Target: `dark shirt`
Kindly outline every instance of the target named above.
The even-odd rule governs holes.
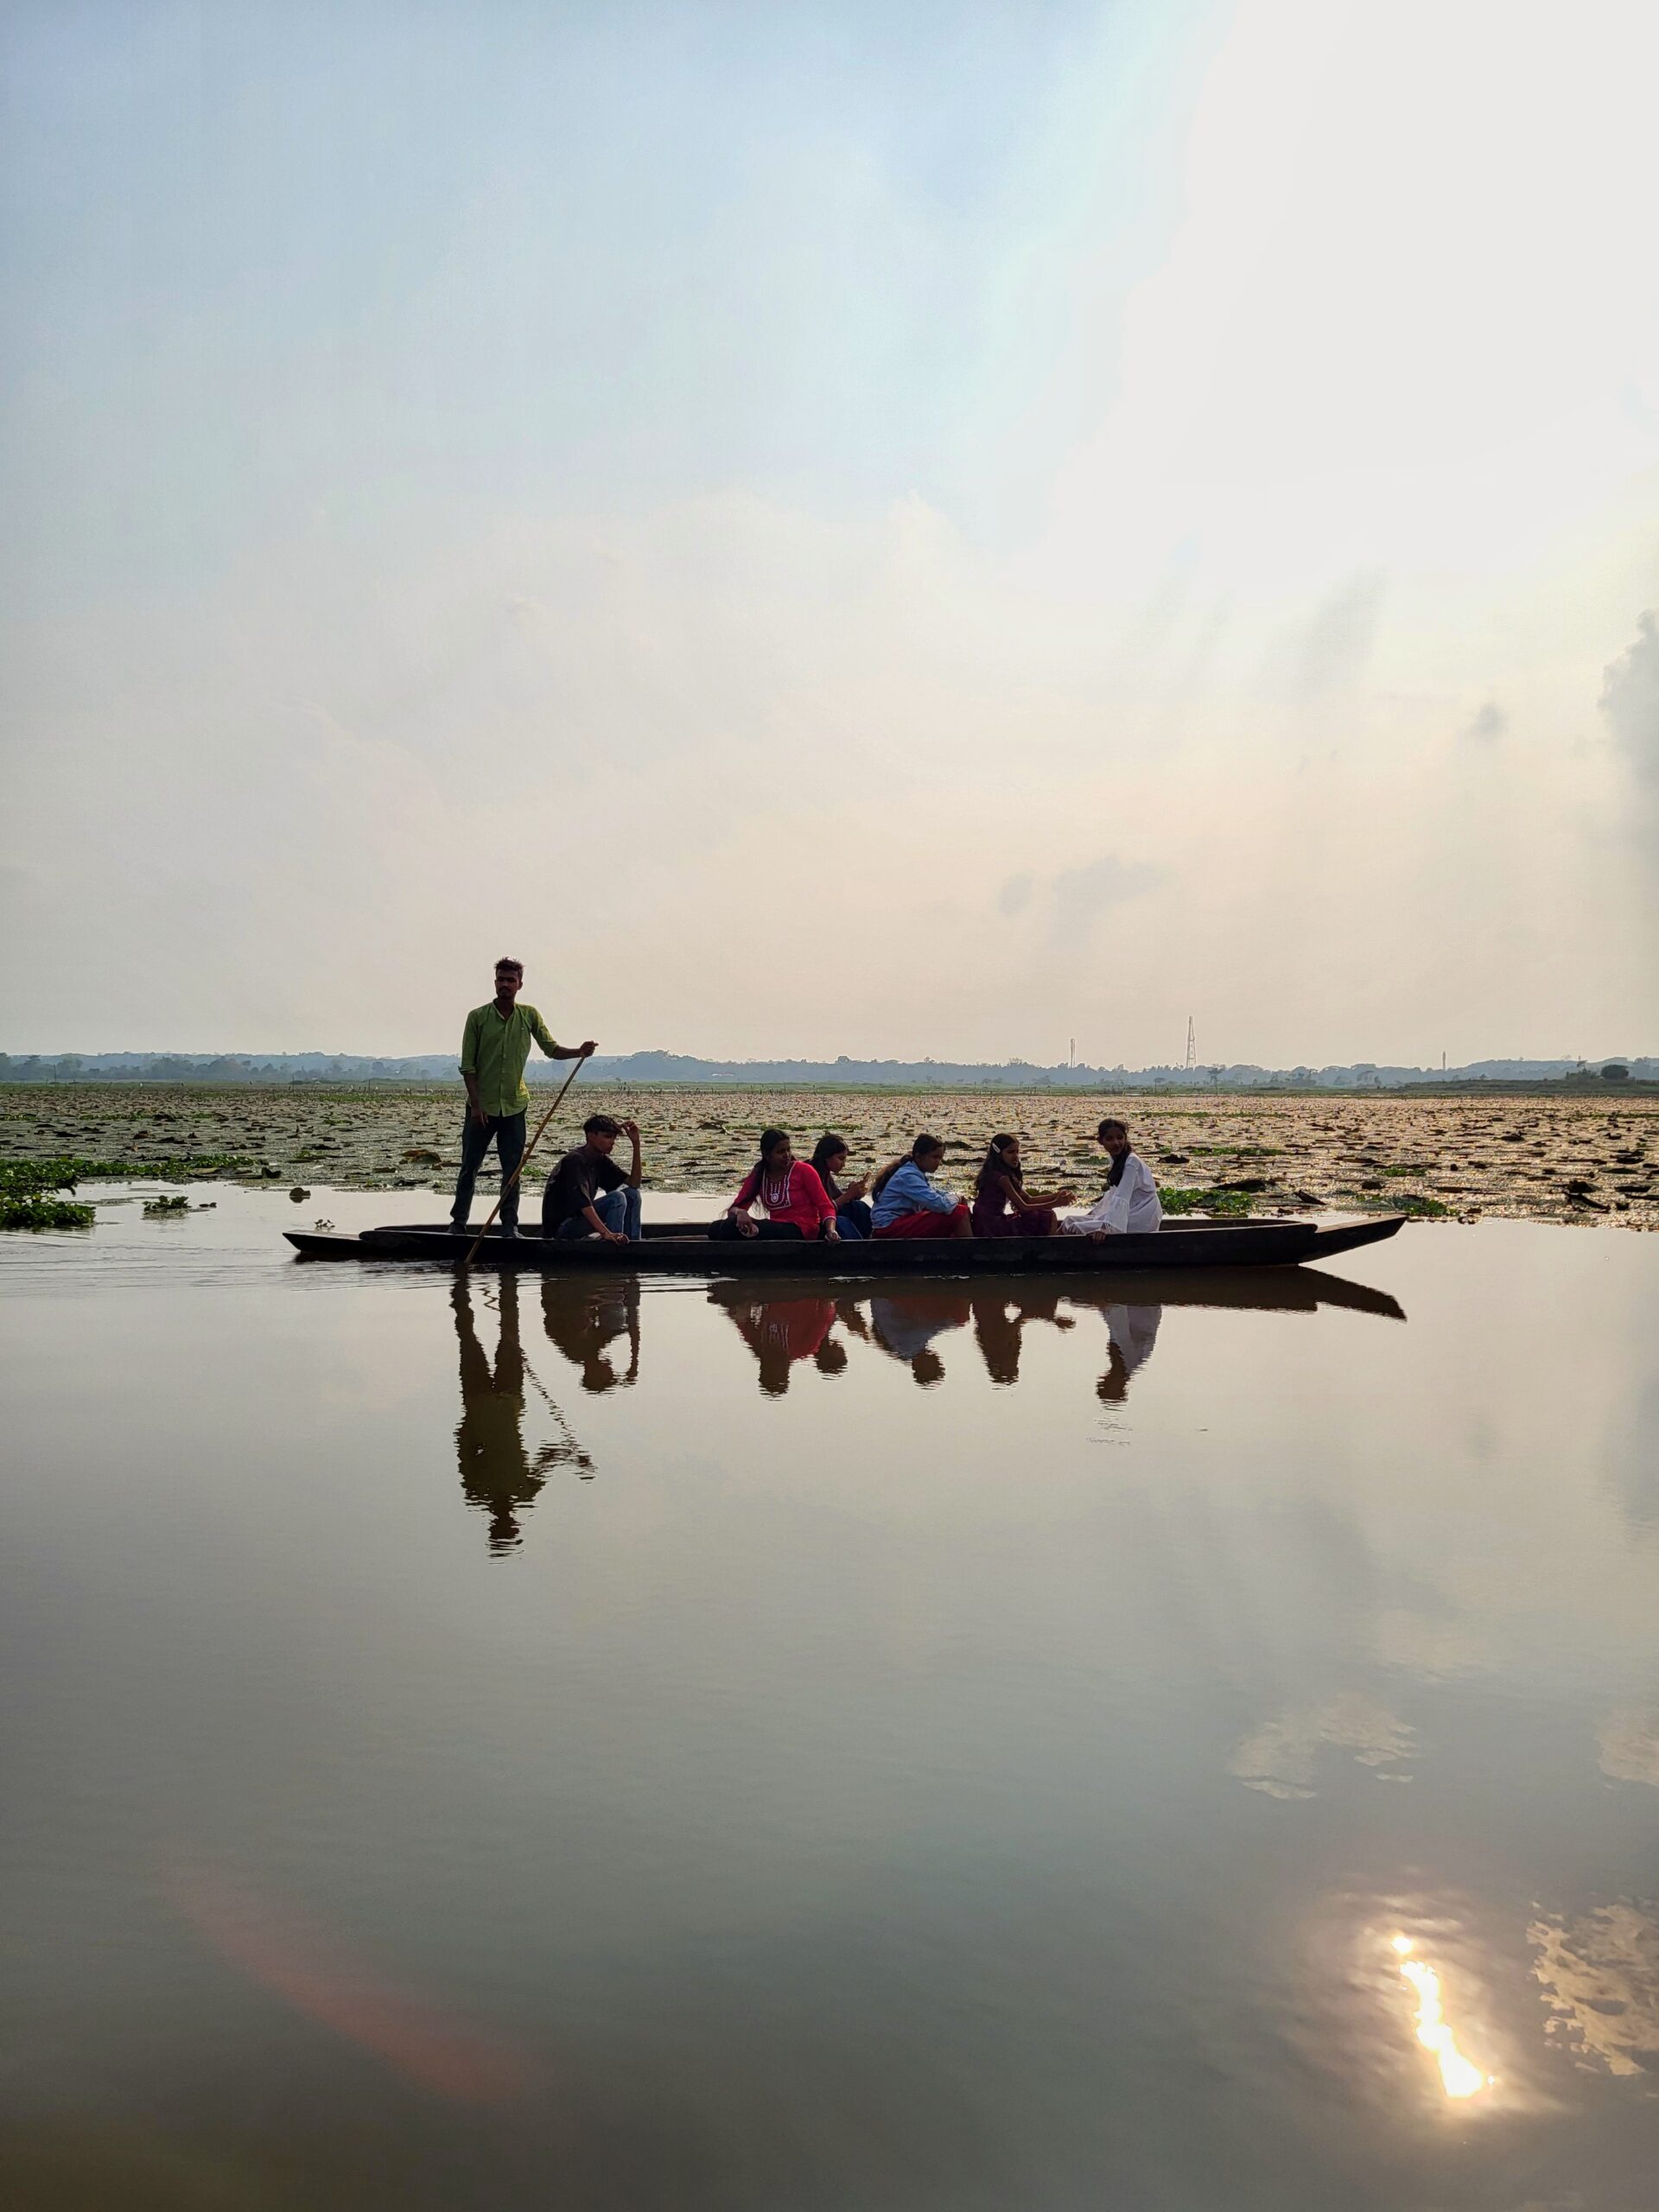
[[[550,1233],[570,1219],[581,1217],[597,1195],[620,1187],[630,1179],[613,1159],[584,1145],[565,1154],[551,1173],[544,1203],[543,1222]]]

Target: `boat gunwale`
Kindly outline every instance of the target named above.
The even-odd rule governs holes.
[[[1113,1274],[1138,1269],[1293,1265],[1392,1236],[1406,1217],[1392,1216],[1329,1228],[1301,1219],[1260,1223],[1208,1223],[1106,1239],[1049,1238],[867,1240],[832,1243],[723,1240],[679,1235],[651,1235],[626,1247],[589,1239],[549,1245],[539,1236],[483,1239],[474,1264],[575,1275],[692,1274],[704,1276],[792,1275],[817,1279],[924,1276],[1000,1277],[1016,1274]],[[349,1235],[288,1231],[284,1235],[302,1258],[353,1258],[459,1265],[472,1249],[472,1238],[430,1226],[390,1224]]]

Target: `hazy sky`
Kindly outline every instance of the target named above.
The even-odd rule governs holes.
[[[1235,5],[514,0],[10,0],[0,130],[0,1048],[441,1050],[511,950],[556,1031],[617,1049],[1000,1057],[1178,1058],[1192,1012],[1205,1058],[1286,1062],[1659,1050],[1659,9],[1562,0],[1241,0]]]

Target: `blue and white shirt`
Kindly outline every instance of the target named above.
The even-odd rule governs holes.
[[[873,1225],[877,1230],[899,1218],[921,1211],[949,1215],[960,1202],[956,1198],[937,1187],[912,1160],[906,1160],[895,1171],[873,1204]]]

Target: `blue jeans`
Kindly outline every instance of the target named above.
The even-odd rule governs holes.
[[[641,1193],[638,1188],[626,1184],[612,1192],[594,1197],[594,1210],[608,1230],[626,1235],[629,1241],[641,1241]],[[555,1232],[556,1241],[575,1241],[594,1235],[585,1217],[580,1214],[562,1223]]]
[[[850,1241],[866,1241],[872,1234],[872,1211],[865,1201],[854,1199],[840,1201],[836,1212],[836,1226],[842,1239]]]
[[[518,1227],[520,1185],[517,1181],[506,1187],[522,1160],[525,1144],[525,1116],[523,1111],[512,1116],[490,1117],[481,1128],[469,1110],[463,1126],[461,1166],[452,1211],[452,1220],[458,1229],[466,1224],[472,1201],[477,1173],[493,1141],[498,1150],[504,1188],[499,1219],[504,1229]]]

